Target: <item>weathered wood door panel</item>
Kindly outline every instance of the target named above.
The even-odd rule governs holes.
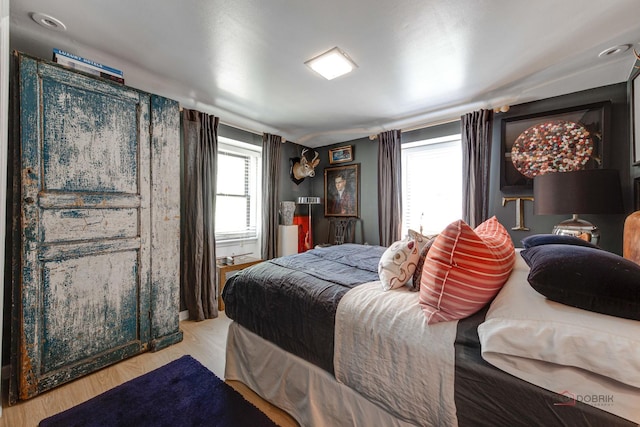
[[[19,379],[20,398],[25,399],[64,382],[145,350],[150,340],[151,188],[150,155],[150,95],[73,73],[52,65],[26,57],[20,57],[20,107],[22,186],[22,249],[21,324]]]
[[[138,287],[137,280],[138,256],[137,251],[133,251],[68,258],[43,262],[43,332],[42,373],[48,373],[115,348],[124,347],[137,340],[137,292],[130,292]],[[111,277],[122,278],[114,284]],[[115,304],[121,307],[117,310],[112,310]],[[109,301],[107,305],[103,304],[104,299]],[[88,283],[87,278],[95,279]],[[96,275],[96,270],[102,273]]]

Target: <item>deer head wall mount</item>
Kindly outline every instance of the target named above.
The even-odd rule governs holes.
[[[309,161],[306,155],[309,150],[310,149],[304,148],[301,153],[300,157],[296,157],[290,158],[290,179],[298,185],[307,177],[314,177],[315,173],[314,169],[318,164],[321,161],[318,159],[319,155],[317,151],[313,151],[314,157]]]

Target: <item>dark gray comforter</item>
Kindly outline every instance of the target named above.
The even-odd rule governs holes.
[[[255,265],[236,274],[227,281],[223,293],[226,315],[248,329],[288,351],[311,362],[333,374],[334,330],[336,309],[341,298],[347,291],[360,284],[378,280],[377,265],[386,247],[346,244],[316,249],[299,254],[274,259]]]

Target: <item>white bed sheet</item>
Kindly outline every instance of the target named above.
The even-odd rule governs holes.
[[[457,425],[454,391],[455,369],[455,340],[458,321],[445,322],[429,325],[418,303],[419,294],[404,287],[396,290],[383,291],[380,281],[361,285],[349,291],[340,301],[336,315],[334,366],[337,380],[347,385],[397,417],[418,425],[439,426]]]

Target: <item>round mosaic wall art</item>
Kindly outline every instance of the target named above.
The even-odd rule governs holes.
[[[583,125],[574,122],[561,120],[554,120],[541,123],[528,128],[518,136],[512,148],[511,157],[514,167],[523,175],[530,178],[549,172],[565,172],[583,169],[591,157],[594,148],[594,144],[589,133]]]

